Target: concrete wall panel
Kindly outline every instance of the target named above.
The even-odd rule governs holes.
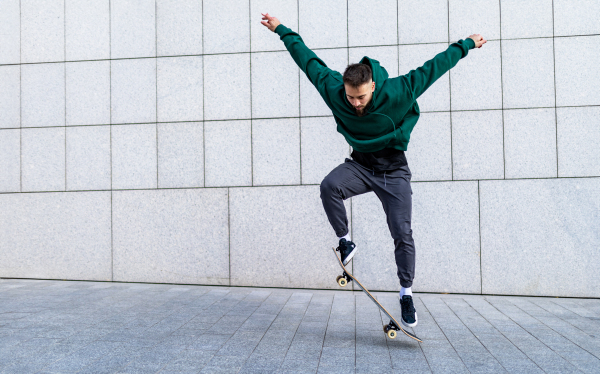
[[[21,63],[65,61],[65,28],[64,9],[65,5],[64,0],[21,0]]]
[[[452,178],[451,132],[450,117],[450,113],[423,113],[411,134],[411,138],[406,155],[409,167],[412,173],[412,181],[452,180]]]
[[[252,120],[253,185],[257,186],[264,185],[288,185],[300,183],[300,132],[299,119],[274,119],[270,120]]]
[[[476,49],[470,50],[468,55],[459,61],[455,67],[450,71],[451,103],[452,110],[465,110],[498,109],[502,109],[501,64],[501,59],[500,42],[496,41],[489,41],[480,49]],[[474,74],[477,74],[478,79],[473,79]]]
[[[489,40],[500,39],[500,2],[496,0],[479,0],[475,7],[473,2],[467,1],[453,1],[449,2],[449,18],[450,42],[454,42],[468,37],[473,34],[481,34],[485,39]]]
[[[398,43],[398,12],[397,1],[391,0],[380,0],[370,1],[367,6],[363,1],[357,0],[348,0],[348,40],[349,46],[370,46],[393,45]],[[365,27],[367,23],[369,26]]]
[[[0,64],[16,64],[20,63],[21,35],[20,0],[1,0],[0,5],[2,11],[0,14]]]
[[[156,33],[157,55],[162,56],[187,55],[196,55],[204,53],[202,48],[203,38],[203,4],[206,1],[180,0],[156,0]]]
[[[597,144],[600,144],[600,107],[577,107],[575,108],[557,108],[557,115],[558,173],[559,177],[571,177],[600,176],[600,149]]]
[[[0,238],[3,249],[0,253],[0,277],[111,281],[111,202],[110,192],[61,192],[52,193],[0,194]],[[49,129],[39,129],[45,131]]]
[[[110,59],[110,0],[65,0],[65,39],[66,61],[83,60]]]
[[[21,68],[18,64],[13,66],[0,66],[0,128],[17,128],[21,126]]]
[[[203,123],[199,122],[193,122],[191,123],[177,123],[157,124],[158,138],[158,188],[204,187],[204,154]]]
[[[158,172],[157,159],[157,133],[156,124],[142,124],[138,125],[128,125],[112,126],[111,130],[112,168],[112,189],[118,189],[149,188],[157,188],[157,176]]]
[[[191,57],[159,58],[156,65],[157,73],[157,85],[156,89],[157,93],[157,117],[159,122],[178,121],[198,121],[203,119],[203,58],[199,56]]]
[[[552,37],[554,32],[553,27],[553,0],[530,0],[525,2],[517,0],[501,0],[500,4],[502,20],[501,26],[502,36],[503,39],[544,37]]]
[[[53,63],[51,64],[34,64],[21,66],[21,126],[26,127],[59,126],[65,126],[65,63]]]
[[[554,28],[556,36],[583,35],[600,34],[600,24],[597,22],[600,17],[600,2],[593,0],[580,0],[576,1],[568,0],[554,0]]]
[[[110,126],[76,126],[66,128],[66,158],[67,190],[109,190],[111,187],[111,171]]]
[[[224,54],[222,55],[204,56],[204,89],[205,93],[204,100],[204,118],[207,120],[230,119],[247,119],[251,118],[251,93],[250,80],[251,76],[250,65],[250,54]]]
[[[0,132],[0,192],[19,192],[21,187],[20,184],[21,173],[20,168],[21,164],[20,157],[20,129],[2,129]]]
[[[555,39],[555,56],[556,106],[569,106],[600,105],[600,77],[592,61],[600,61],[600,35],[571,38],[559,38]],[[576,42],[578,47],[573,49],[573,42]]]
[[[229,285],[228,197],[226,189],[184,190],[123,191],[113,193],[113,241],[114,281]]]
[[[121,60],[111,61],[111,123],[133,123],[152,122],[156,121],[157,91],[157,63],[156,59],[134,59],[130,60]]]
[[[554,54],[553,41],[550,37],[546,39],[536,39],[535,43],[531,43],[531,40],[507,40],[502,42],[502,83],[504,108],[524,108],[551,107],[555,105],[554,68]]]
[[[235,188],[230,189],[231,271],[231,285],[250,286],[313,288],[339,288],[334,278],[340,274],[340,268],[330,247],[339,244],[322,208],[318,186],[285,187]]]
[[[541,109],[509,110],[504,112],[505,165],[506,163],[506,178],[548,178],[557,177],[556,129],[556,122],[555,109]]]
[[[288,52],[256,53],[252,54],[251,61],[252,111],[252,118],[258,118],[290,117],[299,115],[299,77],[300,71]]]
[[[398,2],[398,32],[400,44],[425,43],[448,42],[448,0],[404,0]]]
[[[53,128],[43,128],[21,129],[22,191],[65,191],[65,127],[55,127]]]
[[[156,57],[157,38],[156,31],[156,0],[143,0],[119,1],[111,0],[111,58]]]
[[[86,61],[80,62],[66,63],[66,122],[67,126],[80,125],[110,124],[110,104],[111,72],[110,61]]]
[[[223,53],[250,52],[250,10],[249,0],[206,0],[203,1],[204,53],[208,54]],[[223,27],[223,10],[227,9],[227,27]],[[258,23],[257,17],[254,16],[254,21]],[[264,26],[263,32],[268,31]],[[255,16],[259,14],[253,14]]]
[[[584,179],[564,179],[489,181],[480,181],[483,293],[549,296],[600,297],[598,285],[600,280],[597,270],[600,265],[600,256],[597,249],[600,245],[599,219],[600,203],[600,178],[588,178]]]
[[[221,186],[252,186],[252,134],[251,121],[247,120],[245,121],[213,121],[205,122],[206,152],[205,150],[206,178],[206,186],[214,187]]]
[[[454,180],[469,179],[504,179],[503,133],[502,111],[468,111],[451,113],[452,123],[452,148],[453,176]]]
[[[299,33],[309,48],[332,48],[347,47],[348,43],[348,31],[347,16],[348,8],[346,0],[332,0],[325,2],[318,0],[306,0],[298,2],[299,12]]]

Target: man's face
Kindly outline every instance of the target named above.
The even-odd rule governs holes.
[[[358,87],[354,87],[348,84],[344,84],[346,96],[351,105],[354,107],[357,115],[361,116],[365,114],[365,109],[368,105],[372,98],[375,87],[375,82],[371,81],[364,84]]]

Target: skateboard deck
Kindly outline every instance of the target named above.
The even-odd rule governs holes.
[[[379,308],[386,316],[390,318],[390,323],[383,328],[384,332],[386,333],[389,338],[393,339],[397,336],[396,331],[400,330],[406,335],[411,338],[419,342],[423,341],[415,335],[403,329],[399,323],[395,319],[378,301],[350,272],[346,269],[337,253],[336,249],[333,248],[334,253],[340,265],[343,270],[343,274],[337,277],[336,281],[341,287],[345,287],[348,281],[354,281],[359,287]]]

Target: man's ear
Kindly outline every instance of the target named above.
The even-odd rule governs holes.
[[[374,92],[375,88],[375,83],[373,80],[372,85],[372,92]]]

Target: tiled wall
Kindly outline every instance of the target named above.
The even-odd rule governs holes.
[[[409,72],[457,40],[479,32],[489,41],[482,49],[473,50],[418,100],[423,114],[412,135],[407,155],[413,174],[413,227],[417,250],[416,291],[600,297],[600,71],[600,2],[596,0],[381,0],[377,1],[339,0],[0,0],[0,277],[101,280],[288,287],[337,288],[338,266],[330,249],[337,241],[321,206],[318,183],[351,152],[319,95],[294,63],[278,37],[260,24],[261,12],[269,12],[298,33],[331,68],[338,70],[366,55],[379,60],[392,76]],[[354,273],[371,289],[398,290],[392,242],[380,203],[372,193],[347,200],[352,235],[361,250],[353,262]]]

